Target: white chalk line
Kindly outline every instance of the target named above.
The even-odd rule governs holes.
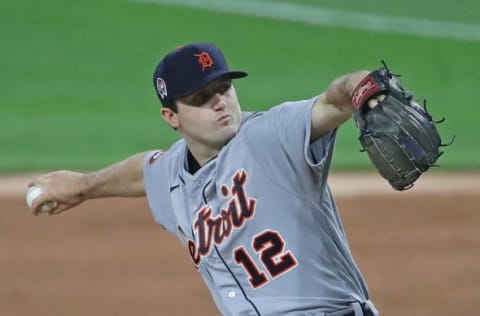
[[[264,17],[279,20],[319,26],[331,26],[351,29],[386,33],[410,35],[424,37],[480,42],[480,25],[449,21],[445,21],[412,17],[399,17],[376,14],[328,9],[311,6],[262,0],[136,0],[129,0],[133,2],[186,7],[224,13],[229,13],[247,16]]]

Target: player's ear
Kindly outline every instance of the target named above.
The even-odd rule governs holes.
[[[176,130],[178,129],[178,122],[177,113],[176,113],[171,109],[167,107],[162,107],[160,111],[162,117],[166,123]]]

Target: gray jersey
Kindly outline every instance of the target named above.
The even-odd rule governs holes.
[[[352,257],[336,206],[326,182],[335,140],[335,130],[310,144],[311,110],[314,99],[281,104],[266,112],[243,113],[243,120],[237,135],[221,149],[217,157],[208,162],[193,175],[187,171],[187,147],[182,139],[161,156],[153,152],[145,158],[144,174],[147,196],[155,221],[177,237],[186,248],[193,262],[208,286],[222,315],[319,315],[347,308],[353,301],[368,301],[368,292],[363,279]]]

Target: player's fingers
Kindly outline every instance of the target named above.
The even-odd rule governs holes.
[[[82,200],[76,200],[75,202],[55,201],[47,199],[43,199],[43,202],[37,201],[34,208],[32,204],[32,208],[34,211],[34,215],[46,214],[53,215],[57,215],[62,213],[78,205],[84,201]]]
[[[31,210],[32,210],[36,213],[38,211],[40,211],[41,206],[46,200],[43,193],[37,197],[32,201]]]
[[[28,192],[27,195],[27,201],[26,201],[35,216],[41,213],[45,213],[53,207],[56,207],[57,202],[54,201],[48,191],[41,189],[42,190],[36,192],[40,192],[40,194],[35,197],[34,197],[30,202]],[[35,186],[39,186],[36,184],[35,182]]]
[[[36,216],[38,216],[41,212],[41,203],[35,203],[37,204],[32,204],[32,208],[31,209],[33,210],[33,214]]]
[[[41,213],[47,213],[49,209],[51,209],[52,205],[56,203],[49,189],[48,181],[48,177],[46,175],[42,175],[31,180],[27,186],[27,194],[26,198],[27,202],[34,215],[38,215]],[[32,197],[28,195],[31,194],[30,190],[33,186],[40,189],[34,192],[39,194],[32,199]]]
[[[54,215],[61,210],[63,211],[65,209],[70,207],[65,207],[60,204],[60,203],[52,201],[46,201],[46,202],[39,204],[37,208],[34,209],[34,215],[37,216],[41,214],[47,214]]]
[[[368,107],[371,109],[375,108],[376,106],[384,100],[386,96],[383,94],[382,94],[378,96],[369,100],[368,103]]]
[[[49,203],[52,203],[52,201],[44,200],[46,199],[39,200],[40,197],[36,199],[34,204],[32,204],[32,206],[33,214],[36,216],[40,214],[41,213],[45,213],[44,209],[45,209],[46,206],[45,205]]]
[[[368,106],[371,110],[372,109],[378,105],[378,101],[375,99],[370,99],[368,102]]]
[[[55,207],[47,213],[50,215],[56,215],[60,214],[69,209],[75,206],[75,205],[63,203],[57,203]]]

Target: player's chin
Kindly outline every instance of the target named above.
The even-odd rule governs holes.
[[[234,129],[230,128],[224,128],[217,134],[220,141],[222,142],[226,142],[228,141],[235,136],[236,132]]]
[[[223,126],[218,130],[216,134],[216,138],[222,143],[226,143],[227,142],[235,136],[238,130],[238,127],[231,125],[226,125],[228,126]]]

